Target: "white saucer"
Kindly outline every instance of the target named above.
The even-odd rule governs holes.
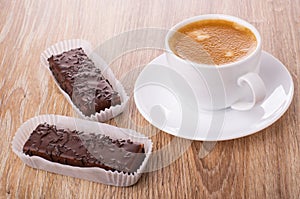
[[[208,111],[198,110],[196,101],[192,97],[188,99],[180,96],[187,96],[192,95],[188,85],[180,75],[174,72],[167,67],[166,55],[162,54],[147,65],[140,74],[135,84],[134,95],[134,100],[139,111],[146,120],[161,130],[178,137],[194,140],[211,141],[216,141],[233,139],[249,135],[259,131],[269,126],[281,117],[287,109],[292,101],[294,89],[293,81],[289,72],[281,62],[267,52],[262,52],[260,75],[265,83],[267,91],[265,100],[257,105],[249,111],[237,111],[230,109],[219,111]]]

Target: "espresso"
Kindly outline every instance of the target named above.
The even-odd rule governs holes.
[[[198,63],[213,65],[221,65],[226,64],[240,60],[254,51],[257,45],[257,41],[255,35],[247,28],[234,22],[218,19],[216,20],[203,20],[194,22],[182,27],[170,38],[169,43],[171,50],[179,57]]]

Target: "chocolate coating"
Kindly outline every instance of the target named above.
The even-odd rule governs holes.
[[[100,69],[97,68],[93,62],[85,53],[82,48],[76,48],[58,55],[52,55],[48,60],[50,68],[55,78],[59,85],[70,97],[75,105],[81,110],[84,115],[89,116],[95,113],[110,107],[121,103],[120,97],[118,93],[114,91],[111,85],[107,79],[102,75]]]
[[[133,173],[139,168],[145,157],[144,145],[139,143],[135,143],[129,140],[113,140],[107,136],[101,134],[87,133],[66,129],[59,129],[54,125],[50,125],[45,123],[38,125],[24,145],[23,151],[26,155],[33,156],[38,156],[50,161],[73,166],[86,167],[99,167],[107,170],[118,171],[128,173]]]

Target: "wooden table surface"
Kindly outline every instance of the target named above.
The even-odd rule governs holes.
[[[0,145],[0,198],[300,198],[300,143],[299,112],[300,104],[299,93],[300,57],[300,0],[237,0],[176,0],[154,0],[150,1],[140,0],[113,0],[75,1],[57,0],[53,1],[39,0],[10,1],[0,0],[0,130],[1,134]],[[281,60],[291,73],[295,86],[295,93],[293,101],[289,109],[278,121],[267,128],[253,135],[234,140],[218,142],[205,157],[199,156],[204,142],[180,139],[160,131],[149,124],[139,113],[134,103],[132,88],[140,68],[162,53],[163,49],[143,48],[120,54],[111,61],[110,65],[117,78],[123,82],[130,95],[129,107],[118,117],[108,123],[118,126],[137,130],[151,137],[154,145],[153,151],[162,151],[166,145],[172,150],[183,154],[178,157],[170,157],[173,161],[168,165],[158,165],[154,171],[143,174],[138,183],[133,186],[125,188],[110,186],[33,169],[27,166],[12,152],[11,142],[19,126],[29,118],[42,114],[54,114],[76,116],[70,105],[56,87],[50,74],[40,66],[40,54],[44,49],[58,41],[77,38],[86,40],[96,47],[126,32],[143,28],[168,29],[178,22],[186,18],[206,13],[220,13],[238,16],[254,24],[261,33],[263,41],[263,49]],[[164,162],[169,154],[160,155]]]

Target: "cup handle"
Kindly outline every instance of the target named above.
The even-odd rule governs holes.
[[[235,110],[244,111],[249,110],[253,108],[257,102],[264,100],[266,94],[266,90],[265,85],[263,81],[259,75],[255,73],[251,72],[239,77],[239,78],[237,82],[239,86],[242,86],[246,84],[250,87],[252,94],[252,98],[251,102],[239,101],[235,102],[232,106],[231,104],[231,108]]]

